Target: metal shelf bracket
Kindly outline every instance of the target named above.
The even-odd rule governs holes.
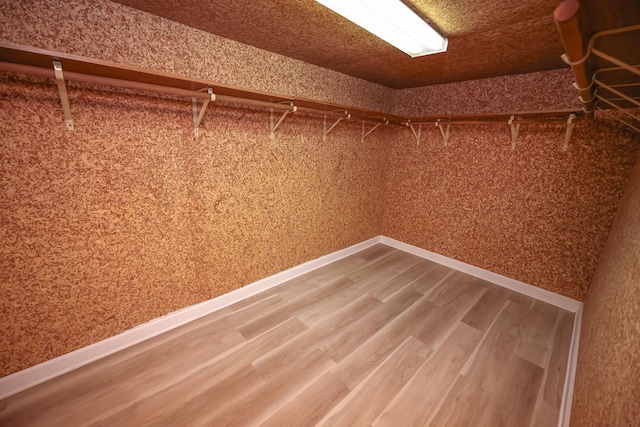
[[[568,150],[568,146],[571,138],[573,129],[575,124],[574,125],[573,121],[575,117],[575,114],[570,114],[567,121],[567,126],[566,130],[564,143],[563,147],[563,151],[567,151]]]
[[[271,139],[275,139],[275,132],[284,120],[286,116],[293,112],[297,112],[297,106],[293,105],[293,103],[290,103],[291,107],[292,105],[292,110],[286,110],[278,120],[274,124],[274,113],[273,108],[270,108],[270,137]]]
[[[70,109],[70,105],[62,68],[61,62],[53,59],[53,65],[56,81],[58,88],[64,116],[66,126],[68,130],[74,130],[74,125]]]
[[[362,133],[361,142],[364,142],[365,137],[369,135],[370,134],[381,125],[386,125],[390,122],[385,118],[383,122],[378,122],[375,126],[365,133],[365,122],[363,119],[362,126]]]
[[[439,129],[443,138],[445,148],[448,144],[448,143],[450,135],[450,125],[448,124],[447,123],[446,132],[438,120],[435,124]]]
[[[630,117],[636,121],[640,121],[640,117],[633,114],[624,109],[610,100],[601,96],[596,94],[597,99],[604,102],[624,114]],[[640,128],[637,127],[633,124],[614,116],[613,118],[617,120],[637,132],[640,132]]]
[[[518,123],[514,123],[515,119],[515,115],[512,115],[508,122],[510,126],[511,130],[512,143],[511,148],[515,150],[517,139],[519,134],[520,124]]]
[[[323,142],[326,141],[326,138],[329,133],[344,119],[348,119],[352,116],[345,110],[345,116],[343,117],[339,117],[327,130],[327,118],[326,114],[324,117],[323,134]]]
[[[215,102],[216,96],[212,91],[212,87],[207,87],[206,90],[210,95],[210,99],[204,99],[201,107],[199,109],[197,98],[192,98],[193,117],[194,123],[194,133],[197,138],[199,135],[199,127],[203,118],[209,102],[211,101]]]
[[[421,130],[422,126],[420,123],[418,126],[418,130],[416,133],[415,127],[409,122],[411,121],[407,121],[406,126],[408,126],[412,132],[416,140],[417,144],[418,145],[419,145],[421,136]]]

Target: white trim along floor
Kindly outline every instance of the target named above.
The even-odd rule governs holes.
[[[304,263],[215,298],[171,313],[138,326],[112,337],[10,375],[0,378],[0,400],[51,379],[180,326],[299,276],[380,243],[429,260],[564,309],[575,314],[575,318],[560,414],[559,426],[568,426],[575,378],[582,312],[582,302],[494,273],[436,253],[383,236],[378,236],[363,242]]]

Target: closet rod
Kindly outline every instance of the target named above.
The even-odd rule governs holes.
[[[437,124],[456,125],[503,125],[508,124],[509,119],[499,120],[492,119],[482,120],[453,120],[441,119],[443,120],[419,121],[406,122],[405,125],[433,125]],[[567,119],[546,119],[542,118],[536,119],[519,119],[516,117],[513,123],[520,124],[530,124],[553,123],[562,123],[566,124]]]
[[[209,100],[211,97],[210,93],[172,87],[162,86],[148,83],[138,82],[66,71],[64,73],[65,79],[79,82],[119,87],[129,89],[148,91],[171,95]],[[55,78],[55,73],[53,69],[49,69],[13,63],[0,62],[0,70],[9,72],[18,73],[43,77]],[[215,100],[223,102],[248,104],[254,106],[273,108],[292,111],[294,107],[289,104],[269,102],[216,94]]]
[[[195,98],[205,100],[211,100],[210,93],[172,87],[92,75],[74,72],[65,71],[64,75],[66,80],[76,81],[85,83],[105,85],[130,89],[148,91],[183,97]],[[284,101],[280,103],[264,101],[225,95],[215,94],[215,102],[234,103],[290,111],[304,112],[309,114],[333,116],[349,119],[363,120],[378,123],[385,123],[389,121],[383,117],[371,117],[355,113],[351,113],[346,110],[324,110],[303,106],[295,105],[295,101]],[[55,70],[8,62],[0,62],[0,71],[23,74],[55,79]],[[393,123],[399,125],[399,122]]]
[[[137,90],[156,92],[199,100],[250,105],[288,112],[296,111],[321,116],[331,116],[345,119],[397,125],[416,124],[427,122],[432,124],[439,120],[443,122],[472,122],[507,121],[514,115],[521,124],[524,120],[545,118],[546,122],[556,119],[564,121],[569,114],[581,115],[581,112],[574,109],[480,114],[448,114],[436,116],[425,116],[404,117],[379,111],[368,110],[307,99],[298,99],[275,94],[253,91],[237,87],[220,85],[215,82],[122,64],[108,62],[25,46],[0,41],[0,71],[31,75],[54,79],[53,60],[60,60],[64,73],[64,79],[88,83],[119,87]],[[213,93],[201,91],[209,87],[213,88]]]
[[[571,107],[570,109],[543,110],[531,111],[522,111],[495,113],[456,114],[429,115],[415,116],[407,118],[403,123],[408,122],[412,123],[422,122],[445,121],[468,120],[491,121],[496,121],[507,120],[514,116],[521,119],[529,119],[546,118],[551,119],[556,118],[561,119],[570,114],[575,114],[581,111]]]
[[[585,53],[583,48],[584,44],[579,22],[578,20],[579,4],[577,0],[565,0],[554,10],[554,17],[568,59],[571,63],[571,67],[576,80],[584,110],[589,118],[593,118],[595,106],[590,77],[586,67],[586,61],[583,60]]]
[[[112,78],[91,75],[73,72],[64,70],[65,80],[70,80],[88,83],[98,84],[121,87],[131,89],[138,89],[180,96],[202,99],[210,99],[210,95],[205,92],[201,92],[184,89],[168,87],[145,83],[134,82]],[[0,71],[29,75],[48,78],[55,78],[55,74],[53,68],[51,69],[15,63],[5,62],[0,62]]]
[[[119,79],[74,72],[64,71],[65,80],[71,80],[85,83],[105,85],[130,89],[148,91],[170,95],[208,100],[212,99],[208,92],[197,91]],[[215,94],[215,102],[233,103],[291,111],[301,112],[318,115],[323,115],[348,118],[349,114],[347,110],[338,111],[332,110],[324,110],[295,105],[293,101],[278,103],[224,95]],[[27,65],[5,62],[0,62],[0,71],[23,74],[55,79],[55,72],[53,68],[49,69]],[[384,118],[369,117],[352,113],[349,118],[369,121],[377,123],[386,123]]]

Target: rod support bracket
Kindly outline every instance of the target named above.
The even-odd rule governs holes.
[[[345,116],[343,117],[339,117],[328,129],[327,126],[327,117],[328,116],[324,115],[323,136],[323,142],[326,141],[326,138],[329,133],[344,119],[348,119],[350,118],[350,114],[345,110]]]
[[[293,108],[290,110],[285,110],[280,118],[275,122],[274,121],[273,108],[270,109],[270,138],[275,140],[275,132],[277,129],[288,115],[293,112],[295,113],[297,111],[297,107],[291,101],[290,106]]]
[[[362,124],[362,133],[361,142],[364,142],[365,137],[369,135],[370,134],[381,125],[386,125],[390,122],[385,118],[383,118],[383,121],[376,124],[368,131],[365,134],[365,122],[363,119]]]
[[[508,123],[510,126],[511,130],[512,144],[510,148],[515,149],[517,141],[518,135],[519,135],[520,123],[515,123],[515,117],[516,116],[512,115],[509,120]]]
[[[410,123],[410,119],[406,122],[406,126],[409,127],[412,132],[414,137],[415,137],[417,144],[418,145],[419,145],[421,137],[421,130],[422,126],[420,123],[418,126],[418,131],[416,132],[414,125]]]
[[[53,60],[53,67],[62,107],[66,126],[68,130],[74,130],[74,125],[70,109],[70,105],[67,91],[62,68],[61,62],[57,60]]]
[[[445,130],[442,126],[439,120],[434,124],[439,128],[439,129],[443,138],[445,148],[448,144],[448,143],[450,136],[450,126],[451,125],[447,124],[446,131]]]
[[[574,124],[573,120],[575,119],[575,114],[570,114],[567,121],[567,125],[563,147],[563,151],[567,151],[568,150],[568,146],[572,135],[573,127],[574,129]]]
[[[197,138],[199,135],[199,127],[201,123],[203,118],[209,102],[215,102],[216,96],[213,92],[211,87],[207,87],[205,90],[210,94],[210,99],[204,99],[201,107],[198,106],[197,98],[192,98],[192,103],[194,126],[194,134]]]

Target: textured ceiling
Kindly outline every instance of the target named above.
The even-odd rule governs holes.
[[[405,2],[449,38],[448,52],[413,59],[312,0],[248,0],[226,1],[178,0],[117,0],[120,3],[234,40],[394,88],[405,88],[523,73],[566,67],[559,57],[564,52],[552,16],[560,0],[415,0]]]

